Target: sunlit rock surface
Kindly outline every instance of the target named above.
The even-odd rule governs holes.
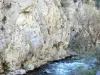
[[[87,5],[82,3],[82,1],[81,0],[77,0],[77,2],[75,2],[72,0],[0,0],[0,50],[1,58],[6,60],[6,61],[10,62],[10,66],[11,70],[15,70],[15,69],[19,68],[22,63],[25,65],[32,64],[36,67],[40,66],[42,64],[47,63],[45,62],[63,58],[68,55],[67,48],[70,38],[70,36],[72,36],[77,32],[79,27],[75,17],[75,14],[81,13],[83,16],[84,12],[84,8],[85,9]],[[70,31],[71,27],[76,27],[75,32],[71,32],[74,34],[69,33],[72,31]],[[92,5],[91,8],[93,8]],[[93,3],[92,4],[93,6]],[[94,8],[95,10],[95,7]]]

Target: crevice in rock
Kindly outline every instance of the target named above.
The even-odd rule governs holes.
[[[7,19],[7,17],[5,15],[2,20],[2,22],[4,25]]]

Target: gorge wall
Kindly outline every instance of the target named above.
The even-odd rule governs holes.
[[[25,65],[32,64],[36,67],[37,67],[49,61],[60,59],[65,57],[69,55],[70,54],[68,50],[67,51],[67,47],[71,37],[73,37],[80,27],[76,18],[75,15],[81,13],[79,14],[84,15],[86,9],[89,9],[98,11],[95,6],[95,2],[92,0],[89,1],[89,4],[87,4],[86,5],[85,0],[0,0],[0,55],[1,61],[4,60],[5,60],[8,62],[10,62],[10,66],[11,70],[12,70],[16,69],[20,67],[22,63]]]

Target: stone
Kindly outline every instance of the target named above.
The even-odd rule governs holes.
[[[100,75],[100,71],[99,70],[96,74],[96,75]]]
[[[14,72],[10,72],[5,75],[15,75],[15,73]]]
[[[22,69],[18,69],[20,70],[16,70],[12,72],[7,73],[6,75],[21,75],[26,74],[26,71]]]
[[[30,71],[30,70],[34,70],[35,67],[31,64],[27,65],[25,68],[25,70]]]

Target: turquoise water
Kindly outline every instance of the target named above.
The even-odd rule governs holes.
[[[76,72],[78,70],[83,69],[81,70],[86,70],[91,69],[96,66],[95,65],[94,63],[96,62],[96,59],[89,60],[88,62],[84,62],[87,61],[83,59],[81,60],[75,60],[70,62],[64,61],[57,62],[49,63],[45,66],[44,66],[38,70],[33,72],[27,75],[72,75],[69,73]]]

